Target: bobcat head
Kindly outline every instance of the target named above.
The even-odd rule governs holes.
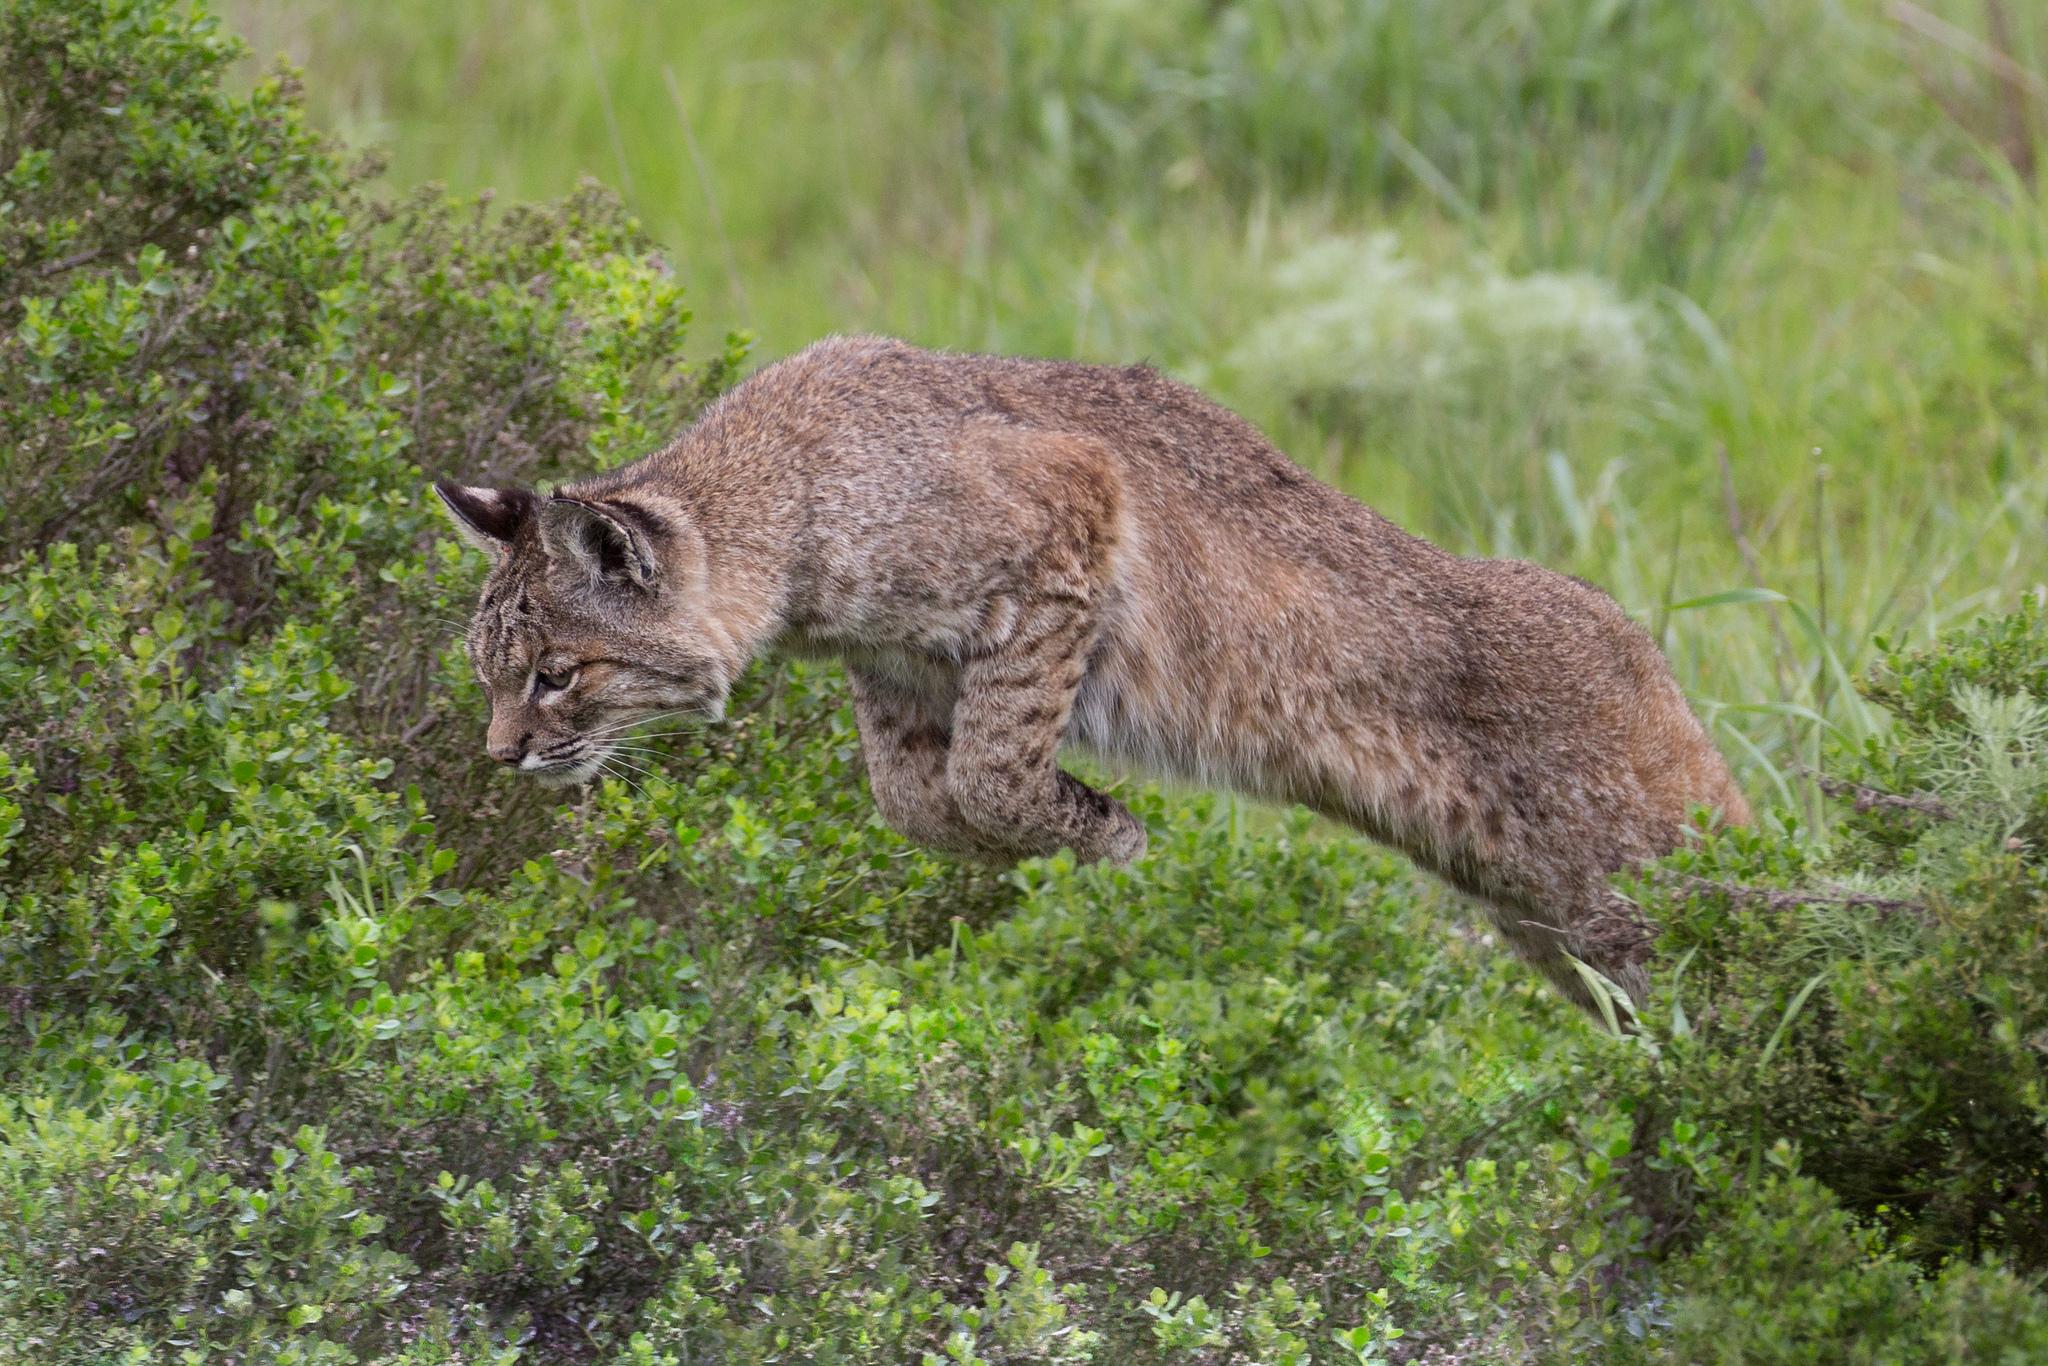
[[[707,600],[703,539],[678,503],[648,491],[628,488],[588,494],[470,486],[442,480],[434,486],[464,537],[494,558],[466,637],[468,654],[492,708],[485,748],[490,757],[554,785],[584,782],[600,771],[637,721],[676,711],[717,719],[740,663]]]

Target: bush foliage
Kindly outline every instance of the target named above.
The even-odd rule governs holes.
[[[379,198],[302,120],[289,79],[230,94],[220,75],[236,49],[203,15],[163,0],[15,0],[0,17],[6,192],[0,203],[0,474],[10,531],[0,603],[0,1296],[0,1362],[1135,1362],[2038,1360],[2048,1351],[2043,1149],[2048,970],[2041,849],[2048,806],[2048,622],[2034,605],[1921,653],[1889,652],[1867,689],[1895,724],[1839,766],[1839,809],[1709,840],[1646,875],[1637,890],[1662,931],[1658,990],[1628,1038],[1591,1028],[1375,850],[1288,817],[1255,830],[1213,802],[1138,793],[1154,852],[1130,871],[1043,861],[999,877],[910,849],[872,818],[841,688],[796,665],[757,674],[728,726],[667,737],[664,768],[551,807],[475,761],[478,698],[453,638],[479,569],[439,533],[422,478],[448,470],[534,479],[625,459],[665,439],[735,373],[737,340],[685,362],[684,302],[633,224],[597,189],[544,208]]]

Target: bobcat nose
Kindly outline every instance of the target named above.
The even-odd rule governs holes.
[[[532,736],[531,731],[520,735],[516,742],[493,740],[487,743],[486,750],[490,757],[500,762],[510,765],[517,765],[521,763],[527,752]]]

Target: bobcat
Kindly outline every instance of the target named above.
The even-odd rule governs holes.
[[[877,337],[828,338],[740,383],[667,449],[552,493],[436,483],[461,532],[495,556],[467,641],[491,707],[487,753],[547,782],[589,779],[630,722],[671,708],[716,717],[737,674],[771,647],[844,661],[874,799],[884,820],[914,841],[980,860],[1011,861],[1069,847],[1080,860],[1133,860],[1146,848],[1146,830],[1126,807],[1056,766],[1066,741],[1163,773],[1321,812],[1394,847],[1490,908],[1504,936],[1580,1004],[1593,1003],[1570,952],[1640,996],[1642,943],[1609,875],[1672,850],[1696,806],[1746,824],[1748,807],[1651,640],[1600,590],[1528,563],[1459,558],[1414,537],[1300,470],[1239,416],[1152,370],[940,353]]]

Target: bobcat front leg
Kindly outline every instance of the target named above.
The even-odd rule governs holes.
[[[915,843],[986,862],[1012,862],[1021,855],[997,846],[964,819],[946,786],[950,717],[923,698],[882,677],[860,669],[849,669],[852,697],[872,794],[881,816],[890,827]]]
[[[1029,739],[1013,732],[1005,743],[978,745],[964,762],[957,761],[952,717],[942,715],[932,704],[884,679],[856,669],[850,673],[856,718],[876,807],[890,827],[919,844],[983,862],[1006,864],[1070,847],[1084,860],[1107,858],[1125,862],[1143,852],[1147,840],[1142,825],[1120,804],[1051,764],[1059,736]],[[1044,753],[1052,795],[1046,798],[1044,774],[1016,782],[1002,775],[1023,771],[1023,758]],[[973,707],[983,725],[999,725],[1006,701],[987,697]],[[976,817],[966,815],[954,787],[956,771],[973,787],[968,802]]]
[[[1120,529],[1120,490],[1112,459],[1096,441],[983,424],[966,430],[958,462],[961,473],[1006,507],[1003,532],[977,541],[970,580],[982,595],[979,627],[956,640],[945,655],[958,661],[949,707],[871,672],[857,673],[855,698],[877,803],[890,823],[920,842],[1007,862],[1069,848],[1082,860],[1130,861],[1145,850],[1145,829],[1125,807],[1060,770],[1056,762],[1098,627],[1097,611],[1111,578]]]
[[[946,764],[946,790],[965,821],[988,837],[1032,856],[1070,847],[1079,860],[1129,862],[1144,852],[1147,832],[1125,806],[1058,768],[1055,757],[1067,727],[1094,632],[1084,606],[1066,597],[1051,597],[1023,607],[1013,633],[997,650],[963,663]]]

